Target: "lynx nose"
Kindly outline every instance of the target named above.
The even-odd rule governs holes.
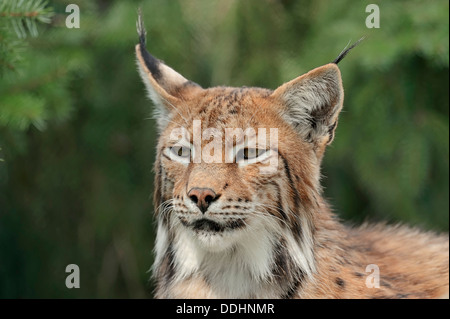
[[[188,193],[188,197],[197,205],[204,215],[206,211],[212,202],[218,199],[220,195],[217,195],[212,189],[208,188],[192,188]]]

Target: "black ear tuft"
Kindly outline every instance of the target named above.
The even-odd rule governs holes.
[[[139,42],[141,46],[145,47],[146,45],[146,32],[145,27],[143,21],[142,11],[140,7],[138,10],[138,19],[136,23],[136,26],[139,37]]]
[[[147,33],[144,25],[142,12],[140,8],[138,10],[138,19],[136,23],[137,30],[139,37],[139,42],[140,52],[148,69],[152,74],[156,81],[161,77],[161,71],[159,67],[160,61],[149,53],[146,48],[146,35]]]
[[[346,47],[333,62],[333,63],[338,64],[348,53],[351,50],[355,47],[366,38],[364,37],[362,37],[356,42],[354,44],[347,48],[348,44]]]

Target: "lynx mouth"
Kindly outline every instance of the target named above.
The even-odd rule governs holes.
[[[203,231],[216,233],[220,233],[225,231],[229,231],[245,227],[246,225],[244,219],[238,219],[232,220],[222,224],[207,218],[203,218],[192,222],[189,226],[195,231]]]
[[[221,232],[225,230],[224,226],[214,221],[204,218],[202,218],[192,223],[191,226],[194,230],[199,231]]]

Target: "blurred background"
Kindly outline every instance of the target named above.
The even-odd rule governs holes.
[[[369,36],[340,63],[346,96],[335,140],[328,149],[323,165],[325,196],[342,219],[351,224],[372,221],[400,222],[436,231],[449,231],[449,4],[447,0],[425,1],[374,1],[250,0],[244,1],[166,0],[136,1],[79,0],[63,1],[0,0],[0,298],[136,298],[153,297],[149,271],[153,261],[154,224],[152,203],[154,150],[157,137],[154,120],[149,119],[152,107],[136,70],[134,47],[137,41],[135,24],[138,6],[142,7],[150,51],[185,76],[205,87],[218,85],[276,87],[316,67],[333,61],[344,47],[364,35]],[[81,269],[81,289],[67,289],[65,267],[73,262]],[[367,16],[366,5],[377,3],[380,9],[380,29],[368,29],[365,24]],[[80,7],[80,28],[66,29],[66,6],[73,3]]]

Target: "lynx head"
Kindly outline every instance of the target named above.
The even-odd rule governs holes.
[[[159,131],[159,137],[155,167],[156,177],[154,201],[158,221],[157,258],[171,250],[186,255],[188,272],[202,267],[202,259],[207,254],[230,255],[239,253],[248,268],[259,276],[264,277],[277,257],[275,251],[282,251],[286,247],[297,252],[295,261],[306,273],[314,269],[312,253],[313,213],[320,200],[320,164],[325,148],[333,139],[339,113],[343,104],[343,90],[340,72],[336,64],[348,51],[343,52],[335,62],[317,68],[275,89],[216,87],[205,89],[187,79],[147,52],[143,25],[140,19],[137,26],[141,41],[136,47],[139,72],[146,86],[149,96],[156,106],[155,115]],[[192,263],[192,254],[197,261]]]

